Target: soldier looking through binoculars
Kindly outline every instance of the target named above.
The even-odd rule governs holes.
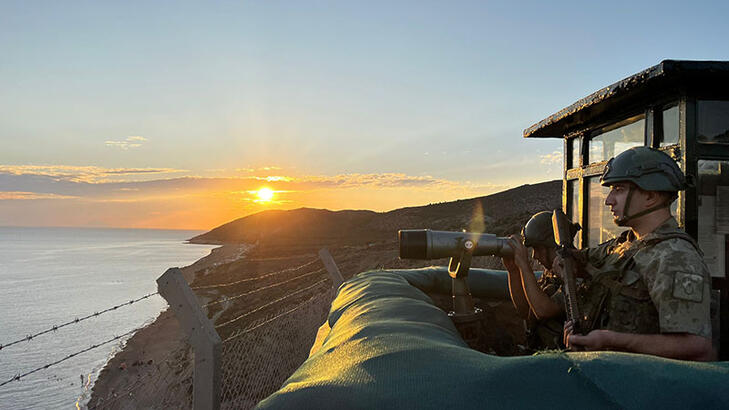
[[[562,279],[552,271],[552,264],[556,256],[557,245],[554,238],[551,212],[544,211],[533,215],[523,228],[521,236],[513,234],[507,244],[513,251],[513,255],[502,257],[502,261],[507,269],[510,296],[518,315],[527,321],[528,348],[534,350],[562,348],[562,332],[565,319],[564,298],[562,291]],[[536,278],[529,261],[527,247],[532,249],[534,258],[545,268],[540,278]],[[579,225],[573,224],[571,232],[572,238],[579,229]]]

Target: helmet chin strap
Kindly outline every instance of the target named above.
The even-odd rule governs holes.
[[[616,224],[619,226],[626,226],[628,221],[633,219],[656,211],[663,208],[669,208],[671,204],[672,200],[669,200],[644,210],[632,215],[628,215],[627,212],[629,208],[631,202],[632,196],[634,190],[632,186],[628,188],[628,192],[623,210],[623,216],[616,220]]]

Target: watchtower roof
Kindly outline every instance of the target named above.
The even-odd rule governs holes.
[[[597,91],[524,130],[523,134],[524,138],[562,138],[567,134],[582,127],[592,119],[628,101],[649,97],[654,94],[669,87],[692,84],[702,86],[708,85],[712,83],[719,84],[729,81],[729,61],[701,61],[679,60],[664,60],[658,64]]]

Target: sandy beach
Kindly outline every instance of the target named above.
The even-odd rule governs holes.
[[[184,370],[188,365],[189,347],[185,341],[174,313],[166,309],[149,325],[137,332],[125,343],[123,348],[111,359],[101,371],[92,389],[91,399],[88,404],[88,408],[152,408],[157,402],[158,397],[154,391],[154,385],[146,385],[141,382],[152,373],[161,374],[171,369],[178,371]],[[211,251],[209,255],[182,269],[183,275],[190,284],[194,281],[196,273],[203,273],[208,269],[236,260],[243,256],[248,246],[244,245],[224,245]]]

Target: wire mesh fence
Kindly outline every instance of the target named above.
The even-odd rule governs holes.
[[[334,292],[325,281],[312,296],[295,306],[287,309],[271,318],[242,330],[225,341],[223,347],[223,368],[221,408],[239,409],[252,407],[279,388],[282,384],[301,364],[307,358],[309,349],[314,340],[318,328],[327,315]]]
[[[203,306],[223,341],[221,356],[221,408],[247,409],[252,407],[279,388],[307,357],[318,328],[326,318],[335,292],[327,272],[316,264],[310,262],[288,269],[281,269],[261,276],[277,278],[274,283],[250,283],[248,289],[229,286],[227,295],[221,294],[207,306]],[[182,344],[162,361],[151,365],[143,364],[128,374],[122,388],[106,392],[103,397],[94,397],[88,407],[110,409],[147,408],[159,409],[176,408],[193,408],[194,352],[190,345]],[[211,288],[202,288],[195,291],[204,293]]]

